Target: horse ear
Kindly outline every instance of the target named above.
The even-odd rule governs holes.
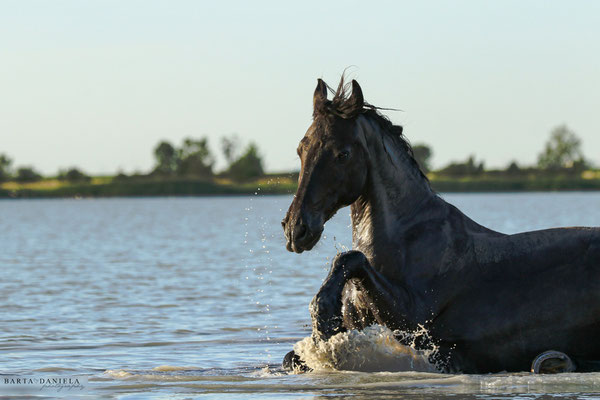
[[[356,80],[352,80],[352,92],[351,96],[347,100],[351,106],[352,109],[357,112],[361,110],[364,106],[364,99],[361,87]]]
[[[322,79],[318,79],[318,83],[316,88],[314,92],[313,101],[313,106],[315,110],[319,109],[322,104],[327,100],[327,85]]]

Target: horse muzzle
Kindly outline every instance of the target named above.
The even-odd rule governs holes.
[[[316,221],[298,216],[295,218],[290,218],[289,214],[282,222],[282,224],[286,240],[286,249],[291,252],[301,253],[312,249],[320,239],[323,229],[323,224]]]

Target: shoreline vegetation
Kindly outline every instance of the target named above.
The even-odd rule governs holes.
[[[209,145],[207,137],[197,138],[185,138],[178,147],[167,141],[161,141],[153,150],[155,165],[149,173],[136,173],[128,175],[121,172],[113,176],[89,176],[76,167],[60,170],[55,177],[44,177],[31,166],[23,166],[13,169],[11,158],[0,152],[0,198],[127,197],[160,196],[197,196],[226,195],[293,194],[296,190],[299,172],[265,173],[263,159],[257,145],[251,141],[244,148],[239,137],[232,135],[221,139],[220,147],[227,167],[218,172],[214,171],[216,158]],[[426,144],[412,145],[412,155],[429,179],[434,190],[441,193],[460,192],[600,191],[600,170],[595,168],[583,155],[581,140],[564,124],[553,129],[535,166],[520,166],[513,160],[505,169],[486,169],[483,161],[470,156],[464,161],[454,162],[434,171],[429,163],[434,151]]]
[[[294,194],[296,189],[298,173],[284,173],[282,174],[268,174],[258,179],[241,183],[224,178],[205,179],[180,177],[175,178],[129,177],[125,179],[116,177],[95,177],[86,182],[70,182],[53,178],[48,178],[33,182],[17,182],[11,181],[0,184],[0,198],[60,198],[175,196],[201,196]],[[512,192],[553,191],[600,191],[600,171],[586,171],[579,175],[536,176],[536,175],[514,177],[498,176],[482,174],[481,176],[448,178],[429,174],[430,181],[434,190],[441,193],[458,192]]]

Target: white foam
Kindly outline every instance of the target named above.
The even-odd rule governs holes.
[[[253,371],[250,375],[250,376],[260,378],[269,378],[283,376],[288,375],[276,370],[272,370],[269,366],[265,366],[257,371]]]
[[[373,325],[360,331],[352,330],[334,335],[329,340],[316,343],[309,336],[294,345],[294,350],[309,367],[316,371],[329,370],[345,370],[367,372],[378,372],[382,371],[395,372],[403,371],[438,372],[434,365],[428,361],[428,357],[431,352],[418,351],[411,347],[403,345],[396,340],[395,335],[390,329],[379,325]]]
[[[127,379],[132,377],[133,376],[131,373],[121,369],[117,370],[105,370],[104,374],[112,378],[121,379]]]

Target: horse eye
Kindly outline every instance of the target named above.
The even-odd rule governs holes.
[[[337,159],[342,162],[347,160],[350,156],[350,152],[348,151],[343,151],[338,154]]]

